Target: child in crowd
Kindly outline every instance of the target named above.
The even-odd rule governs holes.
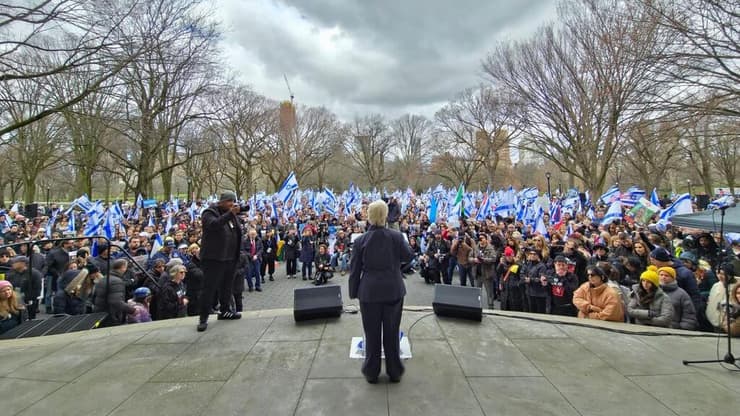
[[[134,308],[134,312],[127,315],[127,323],[139,323],[152,321],[149,310],[149,306],[151,299],[151,290],[146,287],[140,287],[133,291],[133,298],[127,302]]]

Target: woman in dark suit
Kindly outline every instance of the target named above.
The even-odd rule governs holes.
[[[365,360],[362,367],[362,372],[369,383],[377,383],[381,367],[381,334],[386,363],[386,372],[392,382],[399,382],[404,371],[400,356],[399,330],[402,313],[403,301],[406,291],[401,270],[401,264],[409,262],[414,258],[412,251],[400,232],[386,228],[388,213],[388,206],[383,200],[372,202],[368,207],[368,221],[370,226],[367,232],[355,240],[351,260],[351,272],[349,282],[349,294],[351,299],[359,298],[365,339]]]

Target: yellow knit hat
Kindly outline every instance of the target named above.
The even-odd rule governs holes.
[[[664,266],[666,267],[662,267],[658,268],[657,272],[660,273],[661,271],[666,273],[672,276],[673,279],[677,278],[676,277],[676,273],[674,268],[669,266]]]
[[[657,267],[656,267],[652,265],[647,267],[649,268],[641,274],[640,279],[641,280],[645,280],[650,281],[656,289],[660,285],[659,281],[659,277],[657,273]]]

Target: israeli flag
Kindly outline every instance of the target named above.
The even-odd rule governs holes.
[[[609,204],[613,202],[618,199],[619,199],[620,193],[618,186],[615,184],[606,191],[599,199],[599,201],[601,201],[607,204]]]
[[[684,193],[676,199],[676,201],[667,208],[661,212],[659,216],[661,220],[667,221],[675,215],[687,214],[693,212],[691,197],[688,193]]]
[[[290,172],[290,173],[281,186],[277,194],[278,199],[285,204],[289,200],[293,193],[297,190],[299,186],[296,178],[294,172]]]
[[[652,191],[650,199],[651,203],[652,203],[659,207],[661,206],[660,201],[656,188],[655,187]]]
[[[608,210],[602,220],[601,224],[608,225],[617,220],[622,220],[622,205],[619,200],[615,200],[610,206]]]

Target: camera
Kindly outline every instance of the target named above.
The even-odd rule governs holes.
[[[250,209],[250,205],[246,203],[241,203],[243,204],[239,204],[239,214],[241,214],[248,213]]]

